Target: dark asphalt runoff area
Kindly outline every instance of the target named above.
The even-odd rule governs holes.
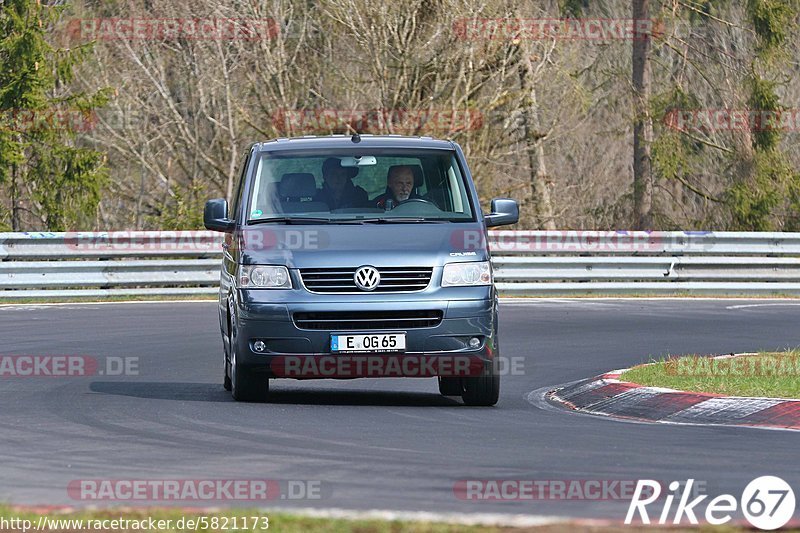
[[[493,408],[475,408],[439,395],[434,379],[274,380],[271,404],[236,404],[221,386],[222,360],[215,302],[203,302],[41,306],[0,306],[0,355],[83,355],[99,359],[102,371],[107,358],[136,358],[138,376],[0,377],[0,502],[19,504],[124,505],[143,502],[88,502],[74,499],[67,488],[78,480],[263,479],[311,483],[320,497],[275,500],[276,507],[522,514],[623,519],[629,500],[511,501],[468,501],[457,498],[456,484],[468,480],[697,480],[711,496],[729,492],[738,498],[749,481],[761,475],[779,475],[800,492],[800,433],[746,428],[674,426],[626,422],[541,408],[527,399],[531,392],[672,354],[729,353],[800,346],[800,301],[756,300],[674,300],[557,299],[502,302],[500,316],[500,353],[515,362],[516,372],[503,377],[500,402]],[[203,506],[255,505],[251,502],[215,502]]]

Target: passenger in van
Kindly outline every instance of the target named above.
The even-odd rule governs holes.
[[[403,201],[414,198],[422,198],[416,193],[417,181],[413,167],[408,165],[395,165],[390,168],[387,177],[387,187],[385,192],[373,200],[376,207],[384,209],[390,209],[396,206]]]
[[[314,201],[326,203],[331,210],[343,208],[356,208],[369,206],[368,194],[365,189],[353,184],[352,180],[358,173],[358,167],[342,167],[340,159],[332,157],[325,160],[322,167],[322,173],[324,182],[322,189],[314,196]]]

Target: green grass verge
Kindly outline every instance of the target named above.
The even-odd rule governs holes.
[[[638,366],[623,373],[619,379],[647,386],[655,386],[695,392],[703,392],[734,396],[749,396],[800,399],[800,348],[783,352],[762,352],[757,355],[717,359],[698,356],[690,356],[662,359],[651,364]]]

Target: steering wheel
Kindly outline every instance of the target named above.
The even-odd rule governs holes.
[[[437,205],[433,202],[429,200],[422,198],[410,198],[403,201],[399,202],[395,205],[393,209],[395,209],[403,205],[411,203],[422,203],[426,204],[431,205],[439,209]]]

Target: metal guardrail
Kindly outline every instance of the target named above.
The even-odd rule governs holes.
[[[511,296],[549,296],[577,294],[648,294],[669,295],[692,294],[725,295],[800,295],[800,233],[532,231],[494,231],[489,233],[489,243],[492,250],[496,284],[501,294]],[[64,233],[0,233],[0,299],[25,298],[71,298],[75,297],[215,295],[219,279],[222,235],[207,231]],[[475,244],[468,236],[465,240],[466,249]]]
[[[489,244],[495,254],[583,255],[614,255],[629,256],[652,255],[752,255],[800,255],[800,233],[677,231],[673,232],[601,231],[494,231],[489,234]]]
[[[0,261],[29,260],[107,259],[166,257],[185,258],[213,258],[220,257],[223,238],[220,233],[208,231],[118,231],[114,232],[87,232],[65,233],[34,232],[26,233],[0,233]]]

